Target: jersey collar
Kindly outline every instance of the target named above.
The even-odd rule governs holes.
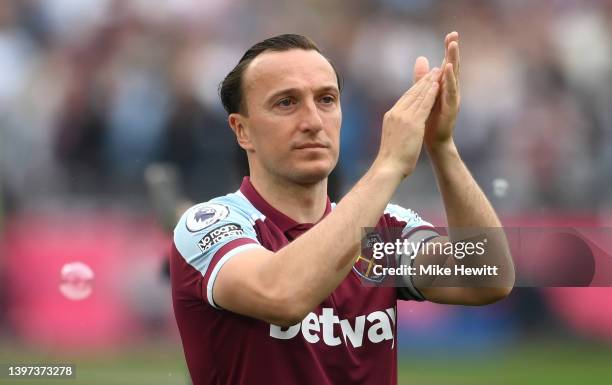
[[[240,191],[255,207],[278,227],[282,232],[293,232],[297,230],[301,232],[305,231],[313,226],[313,223],[299,223],[275,208],[266,201],[264,199],[256,190],[250,181],[249,177],[245,176],[240,187]],[[331,203],[329,197],[327,197],[325,212],[323,218],[331,212]]]

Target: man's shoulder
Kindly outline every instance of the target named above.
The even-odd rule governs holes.
[[[249,248],[260,247],[257,232],[254,226],[256,211],[248,201],[233,193],[204,202],[195,204],[186,210],[179,220],[174,230],[173,243],[174,248],[171,257],[171,266],[175,266],[172,281],[180,282],[179,289],[184,290],[189,299],[200,298],[215,307],[212,296],[212,288],[216,275],[225,262],[238,253]]]
[[[204,202],[195,204],[185,211],[179,220],[174,230],[173,242],[178,252],[186,262],[201,272],[205,272],[213,257],[218,251],[230,243],[237,247],[249,243],[258,244],[257,232],[255,228],[258,212],[242,194],[233,193]]]
[[[196,233],[208,228],[219,222],[236,222],[253,225],[259,219],[265,219],[264,215],[252,205],[250,201],[239,191],[229,194],[213,198],[208,201],[195,204],[188,208],[181,216],[175,228],[175,233],[178,231],[187,231],[192,233]]]

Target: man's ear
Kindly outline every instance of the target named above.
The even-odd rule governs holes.
[[[242,115],[238,113],[233,113],[228,116],[228,122],[231,128],[236,136],[237,142],[241,148],[248,151],[253,148],[250,136],[250,132],[247,123],[246,118]]]

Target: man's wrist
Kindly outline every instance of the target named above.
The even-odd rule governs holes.
[[[366,174],[368,178],[374,180],[378,183],[384,183],[386,182],[394,184],[399,185],[404,178],[408,176],[402,170],[399,166],[395,166],[388,162],[384,162],[376,159]]]
[[[449,140],[429,145],[425,143],[425,148],[431,160],[434,161],[441,160],[450,156],[459,156],[458,150],[452,138],[449,139]]]

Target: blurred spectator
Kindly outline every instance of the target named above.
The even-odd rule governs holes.
[[[607,103],[612,97],[611,3],[591,1],[588,5],[551,1],[534,3],[462,1],[452,2],[424,1],[406,3],[394,1],[322,2],[248,2],[244,0],[200,2],[188,0],[152,6],[140,1],[12,0],[0,5],[0,119],[2,123],[2,181],[10,207],[34,206],[54,198],[59,205],[67,194],[95,200],[105,193],[118,201],[143,192],[142,174],[147,165],[156,161],[175,162],[183,173],[188,195],[198,201],[236,185],[245,169],[216,95],[217,86],[243,47],[260,38],[290,30],[309,35],[325,46],[345,77],[343,156],[339,171],[345,191],[364,170],[376,150],[381,116],[411,82],[411,66],[417,56],[426,55],[435,66],[443,55],[439,39],[447,30],[456,29],[462,34],[462,107],[456,140],[477,178],[487,187],[495,177],[509,180],[509,194],[499,205],[508,211],[543,207],[594,210],[611,205],[612,148],[611,113]],[[411,199],[427,207],[436,207],[430,198],[435,181],[424,171],[415,173],[414,181],[422,187],[411,193]]]

